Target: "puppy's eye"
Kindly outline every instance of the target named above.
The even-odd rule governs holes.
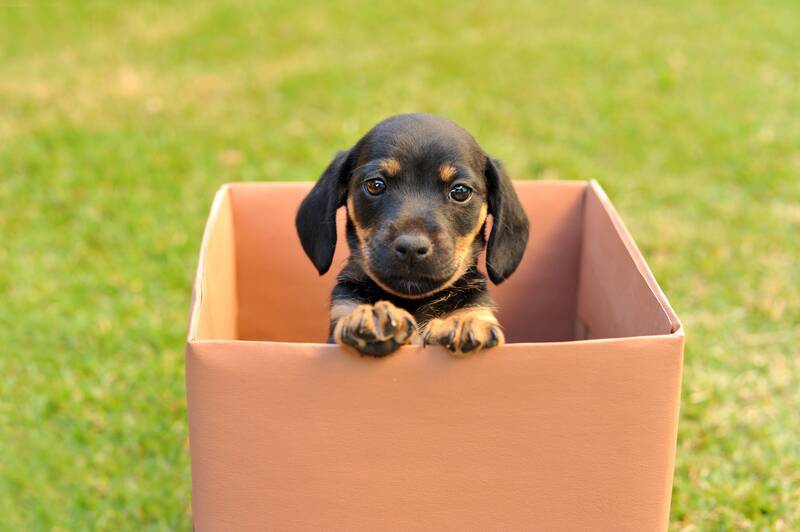
[[[460,184],[456,185],[450,190],[449,195],[450,199],[460,203],[466,202],[470,198],[472,194],[472,189],[465,185]]]
[[[370,179],[364,183],[364,187],[367,192],[372,195],[376,196],[381,194],[385,191],[386,187],[385,182],[381,179]]]

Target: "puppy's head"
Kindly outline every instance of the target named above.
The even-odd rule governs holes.
[[[494,217],[486,257],[488,275],[496,285],[512,274],[521,260],[528,238],[528,221],[511,183],[498,161],[487,156],[470,134],[451,121],[431,115],[413,114],[392,117],[376,125],[350,150],[338,153],[301,205],[296,218],[296,226],[304,249],[321,274],[329,270],[336,243],[336,209],[346,204],[348,215],[348,239],[352,252],[368,275],[386,291],[405,298],[422,298],[449,287],[472,265],[485,244],[483,229],[488,214]]]

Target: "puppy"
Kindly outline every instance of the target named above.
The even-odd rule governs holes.
[[[442,345],[458,356],[500,345],[505,341],[484,276],[478,269],[478,258],[486,247],[486,270],[491,281],[498,285],[514,272],[521,260],[529,237],[529,222],[502,164],[488,156],[469,133],[448,119],[425,114],[407,114],[388,118],[369,131],[352,149],[338,153],[299,207],[295,224],[304,250],[322,276],[330,268],[337,239],[336,210],[345,205],[347,212],[346,238],[351,252],[333,290],[330,317],[330,339],[367,355],[384,356],[420,338],[425,345]],[[493,219],[487,245],[484,228],[489,214]]]

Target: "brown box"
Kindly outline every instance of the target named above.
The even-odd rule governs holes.
[[[300,247],[293,225],[295,210],[311,184],[263,183],[225,185],[216,196],[205,232],[195,284],[186,357],[194,522],[197,530],[662,530],[667,528],[677,428],[684,335],[679,322],[613,207],[597,183],[532,181],[515,183],[532,222],[531,240],[518,272],[494,291],[509,344],[465,359],[453,359],[442,347],[405,347],[383,360],[365,357],[326,343],[329,293],[347,251],[342,238],[330,274],[320,278]]]

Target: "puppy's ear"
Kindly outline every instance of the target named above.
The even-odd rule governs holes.
[[[337,241],[336,214],[337,209],[345,204],[350,170],[350,155],[351,151],[339,151],[299,207],[295,221],[297,232],[304,250],[321,275],[327,272],[331,265]]]
[[[493,283],[500,284],[515,271],[522,259],[527,243],[529,235],[529,221],[510,180],[500,162],[487,156],[486,161],[485,172],[488,188],[489,213],[493,216],[492,227],[487,246],[486,259],[487,272]]]

